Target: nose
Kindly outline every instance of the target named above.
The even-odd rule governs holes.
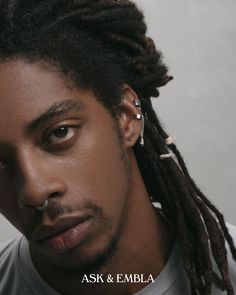
[[[24,210],[40,207],[44,204],[47,199],[50,204],[50,199],[58,197],[64,195],[66,190],[66,186],[64,181],[58,176],[57,170],[55,166],[53,166],[53,162],[49,160],[47,156],[41,154],[43,152],[33,153],[25,150],[18,155],[18,168],[17,179],[18,183],[17,187],[18,191],[18,199],[19,207]]]

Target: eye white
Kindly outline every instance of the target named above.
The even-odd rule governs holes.
[[[70,127],[61,127],[57,129],[48,137],[49,141],[53,143],[61,143],[66,141],[73,137],[75,133],[74,128]]]

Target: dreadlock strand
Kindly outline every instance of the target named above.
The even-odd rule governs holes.
[[[210,266],[210,270],[206,271],[205,280],[206,283],[205,290],[206,293],[204,294],[210,294],[209,291],[211,290],[212,276],[212,272],[210,260],[209,258],[208,261]],[[185,235],[185,239],[181,239],[181,236],[180,233],[181,233],[180,229],[177,228],[176,230],[178,234],[178,235],[182,242],[183,245],[185,240],[186,240],[186,236]],[[185,265],[185,268],[190,278],[192,277],[192,274],[189,274],[190,269],[189,269],[188,265]],[[168,184],[168,187],[169,189],[174,186],[169,183]],[[202,282],[198,282],[199,285],[202,285]],[[188,255],[189,258],[193,256],[192,255]],[[176,200],[178,196],[175,196],[175,198]],[[154,138],[154,136],[151,136],[151,138]],[[158,161],[153,161],[154,163]],[[153,130],[151,127],[150,130]],[[183,224],[180,225],[183,227]],[[189,231],[185,231],[186,233]],[[172,193],[174,190],[173,188]],[[171,178],[166,178],[169,179]],[[186,249],[186,246],[185,247]]]
[[[136,42],[125,36],[120,36],[116,34],[110,33],[105,33],[106,37],[116,44],[118,44],[120,46],[125,46],[130,49],[132,49],[133,52],[139,54],[145,54],[145,49],[140,45]]]
[[[205,260],[203,260],[205,264],[204,273],[206,274],[205,278],[206,282],[206,288],[211,285],[211,280],[209,278],[212,273],[212,264],[210,258],[209,248],[208,243],[208,236],[205,225],[199,217],[201,214],[198,208],[195,204],[193,200],[193,194],[188,190],[188,186],[184,183],[180,185],[175,174],[175,178],[173,178],[173,182],[175,182],[176,189],[179,191],[179,200],[188,220],[189,224],[193,224],[192,231],[194,230],[196,234],[196,239],[202,241],[201,245],[199,245],[202,253],[203,257],[199,257],[199,259],[204,257]],[[173,173],[174,167],[178,167],[172,159],[166,159],[165,162],[167,166],[169,166],[170,175],[173,177]],[[178,172],[181,178],[182,173]]]
[[[189,241],[188,236],[188,231],[183,211],[178,201],[176,203],[177,210],[176,229],[177,236],[179,237],[183,261],[183,265],[190,280],[192,292],[192,294],[197,294],[197,291],[202,292],[203,290],[203,283],[200,277],[196,276],[195,271],[192,252],[191,250],[191,246],[188,241]]]
[[[138,156],[140,153],[144,155],[144,157],[139,159],[138,163],[139,165],[143,165],[145,168],[141,170],[143,174],[144,181],[147,181],[145,182],[151,181],[149,187],[155,188],[154,189],[150,195],[154,198],[154,200],[162,204],[164,212],[168,217],[168,219],[170,219],[174,218],[175,210],[175,208],[173,208],[174,204],[170,195],[169,188],[170,187],[165,184],[165,178],[163,177],[163,173],[162,168],[160,165],[156,165],[157,160],[155,154],[152,154],[145,152],[145,150],[141,149],[137,146],[135,148],[135,154]],[[147,150],[152,147],[152,143],[149,140],[149,138],[146,138],[145,140],[146,151]],[[153,175],[157,175],[158,179],[154,178]],[[151,162],[151,165],[147,164]],[[156,183],[158,183],[158,186],[156,186]]]
[[[210,237],[211,245],[212,252],[218,267],[223,279],[225,289],[227,290],[229,294],[233,294],[233,289],[230,280],[228,272],[227,255],[222,232],[219,228],[217,223],[210,213],[210,211],[204,205],[202,201],[198,199],[198,203],[203,215],[208,231]]]
[[[224,265],[221,263],[217,263],[220,268],[223,267],[222,276],[223,276],[225,288],[227,289],[228,293],[228,294],[232,294],[232,286],[229,279],[228,274],[228,272]],[[172,148],[172,150],[177,157],[179,163],[185,175],[190,177],[188,173],[187,169],[179,153],[176,153],[174,149]],[[225,252],[225,249],[221,247],[220,246],[220,250],[214,256],[215,260],[220,255]],[[214,244],[214,246],[217,246],[218,244],[222,245],[223,241],[221,237],[221,239],[219,242],[219,238]],[[162,132],[163,136],[167,138],[167,136],[161,127],[159,127],[158,130]],[[206,224],[209,228],[209,215],[208,218],[206,222]],[[155,121],[157,122],[155,113],[152,113]],[[224,262],[228,260],[226,260],[226,255],[224,255],[223,260]],[[218,231],[218,237],[222,234],[220,233],[222,232]],[[221,221],[221,226],[222,224],[224,225],[225,223]],[[172,144],[170,148],[173,147],[174,145]],[[194,187],[196,188],[196,186],[194,183]],[[212,231],[208,230],[209,233]],[[220,280],[218,279],[217,281],[219,282]],[[231,236],[229,236],[231,239],[232,240]],[[160,125],[159,123],[158,121],[158,125]],[[209,201],[207,200],[208,202],[206,203],[209,203]],[[221,214],[221,218],[223,217]],[[215,248],[213,247],[213,249],[217,249]],[[206,207],[205,210],[207,209]]]
[[[226,226],[225,221],[223,216],[219,211],[205,196],[200,190],[195,183],[189,174],[189,173],[186,166],[184,161],[179,152],[176,146],[176,145],[173,144],[169,145],[169,146],[176,156],[177,157],[183,172],[190,183],[196,191],[197,194],[204,202],[215,214],[220,224],[223,231],[225,237],[230,247],[233,256],[236,261],[236,249],[233,242],[232,238],[229,234],[229,232]]]

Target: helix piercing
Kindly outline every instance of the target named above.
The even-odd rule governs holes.
[[[133,102],[135,107],[140,107],[141,109],[141,103],[139,99],[135,99]]]

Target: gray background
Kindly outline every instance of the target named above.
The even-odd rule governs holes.
[[[183,154],[191,174],[204,192],[221,210],[225,215],[227,221],[236,224],[235,207],[236,176],[235,169],[236,161],[235,154],[236,142],[235,131],[236,103],[235,99],[236,87],[236,0],[230,0],[135,0],[144,11],[149,29],[149,33],[155,40],[158,48],[163,52],[166,63],[169,65],[170,72],[176,79],[160,90],[161,96],[154,102],[156,110],[169,133],[177,137],[177,145]],[[4,218],[0,216],[0,230],[1,234],[0,241],[14,236],[17,232]]]

